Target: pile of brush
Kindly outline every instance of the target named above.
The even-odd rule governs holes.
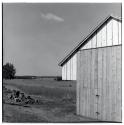
[[[3,87],[3,103],[7,103],[20,104],[33,104],[38,102],[39,101],[34,99],[30,96],[25,94],[26,93],[21,92],[18,90],[13,90],[7,89],[4,85]]]

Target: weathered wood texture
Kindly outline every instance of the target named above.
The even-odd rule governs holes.
[[[81,47],[80,50],[90,49],[94,48],[105,47],[117,45],[121,45],[122,44],[121,33],[122,32],[121,29],[121,21],[115,20],[116,19],[112,19],[108,21],[98,30],[87,40],[86,44]],[[77,64],[77,53],[67,61],[68,62],[64,64],[62,68],[62,79],[65,80],[77,80],[76,75],[77,77],[77,72],[76,74],[77,68],[76,70]]]
[[[116,121],[120,122],[121,120],[121,45],[117,45],[117,46],[98,48],[94,49],[84,50],[78,52],[77,61],[78,62],[77,67],[77,114],[105,121]]]
[[[110,20],[103,25],[100,29],[95,32],[93,36],[91,36],[91,37],[87,42],[81,49],[81,50],[84,49],[82,50],[86,49],[95,48],[109,46],[122,44],[121,37],[121,22],[114,19],[112,19]]]
[[[76,80],[77,68],[77,54],[75,54],[67,63],[63,65],[62,70],[62,80]]]

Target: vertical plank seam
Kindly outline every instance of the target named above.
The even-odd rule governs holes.
[[[113,45],[113,19],[112,21],[112,47]]]
[[[97,95],[98,93],[98,52],[99,52],[97,48]],[[98,111],[98,99],[96,99],[97,101],[97,113]],[[98,114],[96,114],[97,116],[97,120],[98,118]]]
[[[118,26],[118,45],[119,43],[119,22],[117,22]]]
[[[116,67],[115,65],[116,71],[116,76],[115,81],[115,85],[117,84],[117,47],[115,47],[115,57],[116,55],[115,59],[116,63],[115,62]],[[116,92],[115,95],[116,93],[115,102],[115,107],[117,104],[117,90],[116,86],[115,86],[114,90],[115,88]],[[116,110],[116,115],[117,113],[117,106],[115,112]]]
[[[79,87],[78,85],[79,89],[79,115],[81,112],[81,105],[80,107],[81,100],[80,95],[81,91],[80,93],[81,89],[79,88],[81,88],[80,79],[80,71],[79,74]],[[79,62],[79,66],[80,68],[80,62],[81,64],[80,60],[81,58],[80,54],[81,52],[79,50],[79,54],[78,58]],[[79,69],[79,70],[80,70],[81,69]]]
[[[97,47],[97,35],[98,35],[96,30],[96,49]]]
[[[106,27],[106,47],[107,45],[107,21],[105,25]]]
[[[66,81],[67,79],[67,62],[66,64]]]
[[[101,91],[100,89],[101,93],[101,98],[102,106],[101,104],[102,107],[99,109],[103,109],[102,108],[103,106],[103,102],[102,101],[103,101],[102,97],[104,96],[102,96],[103,92],[103,88],[104,90],[103,86],[104,82],[103,84],[103,63],[104,59],[103,61],[104,52],[104,48],[102,51],[102,74],[101,87]],[[101,119],[104,119],[102,117],[103,113],[102,110],[101,111]]]
[[[72,59],[72,80],[74,80],[73,77],[73,56]]]
[[[70,81],[71,79],[71,57],[70,59]]]
[[[79,113],[80,115],[79,109],[80,111],[79,107],[80,109],[79,105],[80,101],[79,100],[79,78],[77,75],[77,85],[76,89],[77,87],[76,92],[76,99],[77,103],[76,107],[77,105],[76,109],[78,110],[76,110],[78,115]],[[79,66],[79,62],[78,60],[77,67],[80,67]],[[78,53],[77,51],[77,59],[79,55],[78,56],[79,51]],[[77,71],[77,74],[76,75],[80,74],[79,73],[79,71]],[[76,69],[78,70],[79,69],[79,68]]]

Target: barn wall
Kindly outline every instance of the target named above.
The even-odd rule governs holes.
[[[121,35],[122,31],[121,30],[121,22],[114,19],[112,19],[110,20],[103,25],[99,30],[95,32],[93,36],[90,38],[89,39],[86,44],[82,47],[81,48],[80,50],[82,50],[94,48],[104,47],[109,46],[120,45],[122,44]],[[65,63],[62,67],[62,79],[65,80],[77,80],[77,53],[72,57],[71,56],[70,60]]]
[[[121,61],[122,63],[121,56],[121,51],[122,47],[121,45],[117,45],[115,46],[98,48],[79,51],[77,57],[78,55],[77,74],[77,114],[84,116],[90,117],[96,119],[106,121],[114,121],[121,122],[121,104],[122,100],[121,95],[121,80],[122,72],[121,65],[122,67]]]
[[[83,46],[80,50],[88,49],[92,48],[96,48],[101,47],[110,46],[122,44],[121,35],[121,22],[114,19],[112,19],[110,20],[103,25],[105,26],[103,26],[89,39],[85,45],[86,46]]]
[[[69,61],[62,66],[62,80],[76,80],[76,76],[77,72],[76,74],[77,70],[77,54],[75,54]]]

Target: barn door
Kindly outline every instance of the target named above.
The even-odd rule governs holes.
[[[90,50],[87,50],[79,51],[78,55],[77,73],[77,113],[80,115],[97,119],[98,115],[97,114],[97,105],[98,101],[97,92],[97,61],[97,51],[95,48],[94,51]]]
[[[98,119],[100,120],[107,121],[115,121],[120,122],[121,120],[121,46],[112,46],[114,47],[101,48],[97,49],[98,53],[98,92],[97,92],[99,96],[98,99],[98,104],[97,108],[99,113],[98,115]]]
[[[112,46],[114,47],[99,48],[80,51],[78,53],[77,77],[77,113],[80,115],[85,116],[104,121],[121,121],[121,46]]]

